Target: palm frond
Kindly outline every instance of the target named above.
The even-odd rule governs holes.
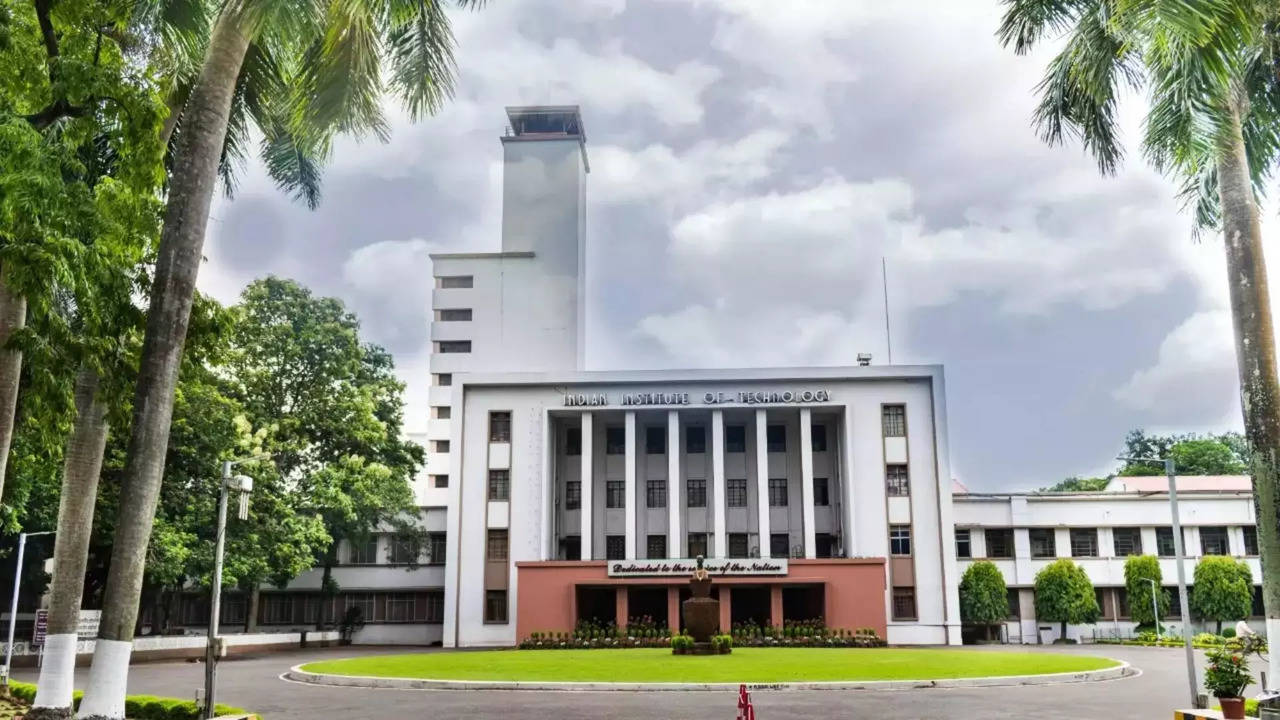
[[[291,132],[301,138],[322,138],[335,131],[361,136],[371,131],[384,142],[388,137],[388,127],[379,105],[382,89],[380,70],[381,45],[379,31],[383,22],[373,4],[376,0],[331,0],[324,20],[325,32],[307,49],[294,89],[294,107],[291,120]]]
[[[1220,203],[1218,191],[1218,182],[1217,167],[1215,163],[1209,162],[1200,167],[1198,172],[1186,174],[1178,195],[1184,208],[1191,210],[1195,221],[1193,231],[1197,239],[1205,232],[1218,228],[1220,221]]]
[[[1102,173],[1113,174],[1123,157],[1116,117],[1118,94],[1122,83],[1136,88],[1142,81],[1142,72],[1131,47],[1113,32],[1107,16],[1102,12],[1104,3],[1098,3],[1094,10],[1080,16],[1063,50],[1051,60],[1045,77],[1037,87],[1041,99],[1032,118],[1043,140],[1052,145],[1062,143],[1067,137],[1079,139],[1087,151],[1094,157]]]
[[[411,118],[418,119],[437,111],[442,103],[452,95],[455,70],[453,52],[455,45],[448,17],[439,0],[392,0],[387,31],[387,62],[389,66],[389,88],[405,106]]]
[[[1093,3],[1088,0],[1004,0],[1006,10],[996,34],[1001,44],[1007,47],[1012,44],[1017,55],[1029,52],[1036,43],[1049,33],[1058,34],[1065,32],[1076,24],[1081,14]]]
[[[304,201],[309,209],[315,209],[320,201],[322,165],[327,155],[327,148],[307,146],[291,133],[284,122],[279,122],[265,131],[261,147],[262,158],[269,174],[280,189],[288,193],[292,199]]]

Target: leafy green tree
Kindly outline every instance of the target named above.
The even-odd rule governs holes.
[[[1126,591],[1131,619],[1140,626],[1150,626],[1153,630],[1169,611],[1170,599],[1168,594],[1162,587],[1162,573],[1158,559],[1152,555],[1131,556],[1126,559],[1124,570]],[[1155,601],[1159,613],[1158,617],[1153,614],[1153,591],[1156,592]]]
[[[1211,439],[1196,439],[1179,442],[1170,449],[1170,456],[1175,462],[1175,466],[1180,474],[1199,475],[1237,475],[1245,472],[1246,468],[1229,445],[1219,440]]]
[[[1105,174],[1113,173],[1122,157],[1117,108],[1121,95],[1141,88],[1148,104],[1141,148],[1154,167],[1181,180],[1184,198],[1194,210],[1197,228],[1222,230],[1245,433],[1249,447],[1262,566],[1280,568],[1280,424],[1280,381],[1277,377],[1276,345],[1260,218],[1260,194],[1268,187],[1280,154],[1280,85],[1276,81],[1275,59],[1280,40],[1280,5],[1252,0],[1206,0],[1194,3],[1172,0],[1136,3],[1101,0],[1006,0],[1006,12],[997,35],[1002,43],[1024,54],[1050,34],[1066,36],[1038,89],[1041,98],[1034,120],[1046,142],[1057,144],[1069,136],[1079,138]],[[1280,572],[1267,572],[1264,578],[1264,599],[1268,621],[1280,620]],[[1280,655],[1271,656],[1271,673],[1280,673]]]
[[[329,592],[336,590],[331,573],[339,540],[361,540],[374,531],[391,529],[416,548],[424,542],[411,482],[423,459],[422,448],[403,439],[403,384],[396,378],[390,355],[380,348],[360,342],[358,321],[337,299],[316,297],[293,281],[270,277],[253,282],[244,290],[225,372],[229,395],[239,402],[252,426],[265,430],[281,480],[294,488],[307,507],[322,518],[325,532],[334,541],[319,548],[316,558],[324,569],[322,587]]]
[[[282,71],[284,83],[242,100],[254,124],[268,140],[283,135],[290,141],[268,153],[268,168],[293,165],[297,157],[322,157],[336,132],[387,134],[379,100],[385,86],[417,119],[434,112],[451,92],[453,39],[443,3],[399,0],[369,0],[354,2],[271,3],[260,0],[216,4],[197,75],[173,106],[180,114],[176,147],[139,370],[124,487],[95,658],[104,671],[110,664],[120,681],[103,685],[114,689],[100,693],[91,685],[80,709],[87,716],[123,717],[124,667],[119,667],[134,633],[148,544],[161,484],[168,432],[212,195],[230,138],[238,129],[231,124],[241,77],[274,68]],[[165,2],[141,3],[138,15],[161,16]]]
[[[1100,614],[1094,589],[1084,569],[1068,558],[1060,558],[1037,572],[1034,582],[1036,615],[1040,619],[1061,624],[1061,640],[1067,641],[1067,624],[1084,624],[1096,622]]]
[[[1224,556],[1204,556],[1194,570],[1194,590],[1190,598],[1191,611],[1199,618],[1216,622],[1216,633],[1221,634],[1223,621],[1234,621],[1248,618],[1252,609],[1252,575],[1247,563]]]
[[[985,626],[989,638],[992,627],[1004,621],[1009,616],[1009,606],[1008,593],[1002,573],[992,562],[983,560],[972,563],[963,574],[959,588],[961,614],[962,622]]]
[[[1134,430],[1126,437],[1126,457],[1152,457],[1152,462],[1127,461],[1118,474],[1126,476],[1139,476],[1160,475],[1164,473],[1163,464],[1153,461],[1160,458],[1173,458],[1179,475],[1224,475],[1241,474],[1246,471],[1247,450],[1238,434],[1227,433],[1217,436],[1183,435],[1147,436],[1140,430]]]
[[[1103,477],[1095,477],[1089,478],[1074,476],[1065,479],[1052,486],[1041,488],[1040,492],[1097,492],[1105,489],[1110,479]]]

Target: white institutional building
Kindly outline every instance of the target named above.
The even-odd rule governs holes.
[[[355,640],[457,646],[509,646],[537,631],[568,631],[580,620],[617,621],[646,616],[677,625],[691,558],[703,554],[718,576],[722,626],[823,617],[831,627],[875,629],[892,644],[959,644],[958,580],[972,558],[992,558],[1010,584],[1010,642],[1051,640],[1057,625],[1036,622],[1030,588],[1034,573],[1052,557],[1075,557],[1098,586],[1106,623],[1124,624],[1123,556],[1143,552],[1165,555],[1169,504],[1147,478],[1122,478],[1136,486],[1083,495],[981,494],[956,491],[950,477],[944,375],[941,366],[874,365],[849,367],[595,372],[584,367],[587,140],[577,107],[508,107],[509,130],[503,137],[503,236],[496,252],[433,254],[430,414],[425,439],[428,460],[417,489],[431,545],[414,563],[393,536],[339,549],[338,598],[321,608],[319,570],[309,571],[283,591],[263,592],[258,622],[265,628],[307,625],[359,605],[367,622]],[[1259,579],[1249,489],[1230,478],[1186,490],[1181,507],[1189,551],[1249,556]],[[244,606],[229,600],[223,623],[243,621]]]

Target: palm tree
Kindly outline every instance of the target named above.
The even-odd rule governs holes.
[[[1021,55],[1050,33],[1065,33],[1065,47],[1049,62],[1034,120],[1045,142],[1058,145],[1067,135],[1079,139],[1106,175],[1114,172],[1123,155],[1115,123],[1118,98],[1123,89],[1145,90],[1149,105],[1142,142],[1143,153],[1153,166],[1182,182],[1182,198],[1193,208],[1198,229],[1220,229],[1223,234],[1245,433],[1249,443],[1264,587],[1268,635],[1273,643],[1280,642],[1280,500],[1278,496],[1277,455],[1280,451],[1280,406],[1274,334],[1260,224],[1259,197],[1280,155],[1280,6],[1257,0],[1005,0],[1006,12],[998,32],[999,40]],[[1280,681],[1280,653],[1272,653],[1270,677]]]
[[[199,70],[184,101],[178,102],[177,139],[134,401],[134,412],[101,622],[88,684],[80,709],[81,717],[123,718],[125,681],[138,609],[145,559],[161,482],[176,385],[211,201],[225,154],[239,78],[255,69],[246,61],[253,56],[257,67],[274,68],[287,82],[259,102],[244,105],[267,140],[267,164],[296,168],[299,154],[324,158],[334,132],[387,134],[378,102],[385,89],[398,97],[414,119],[433,113],[452,92],[453,40],[442,0],[287,0],[227,0],[218,7]],[[477,6],[481,0],[456,0],[463,6]]]

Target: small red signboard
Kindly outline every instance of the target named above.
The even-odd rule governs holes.
[[[32,646],[43,646],[47,634],[48,618],[48,609],[38,609],[36,612],[33,633]]]

